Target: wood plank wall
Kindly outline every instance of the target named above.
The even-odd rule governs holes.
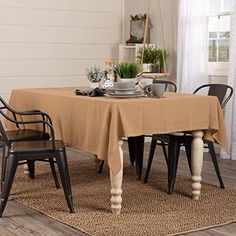
[[[122,0],[18,0],[0,0],[0,95],[8,99],[11,90],[16,88],[39,87],[76,86],[83,86],[88,84],[85,74],[85,68],[94,64],[104,66],[104,62],[108,59],[118,60],[118,45],[122,40]]]

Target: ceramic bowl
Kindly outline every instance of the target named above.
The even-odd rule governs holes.
[[[114,82],[113,87],[115,89],[134,89],[135,87],[135,83],[133,82]]]

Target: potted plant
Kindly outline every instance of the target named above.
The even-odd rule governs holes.
[[[137,82],[137,80],[136,78],[141,75],[142,71],[141,65],[139,63],[131,61],[127,61],[129,62],[122,62],[114,65],[113,70],[115,75],[119,77],[118,79],[123,82],[131,82],[129,81]]]
[[[99,87],[99,81],[100,83],[103,77],[103,74],[99,66],[94,65],[94,66],[87,68],[86,69],[86,73],[87,77],[90,82],[90,87],[93,88]]]
[[[160,73],[160,61],[157,62],[152,64],[151,65],[151,72],[154,73]]]
[[[151,46],[146,46],[148,47],[142,47],[138,52],[137,58],[139,62],[143,62],[143,72],[153,72],[152,69],[153,69],[153,65],[157,65],[159,63],[161,52],[162,51]]]

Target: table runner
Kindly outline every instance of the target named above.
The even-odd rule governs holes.
[[[121,168],[121,164],[118,146],[118,142],[123,137],[136,136],[146,134],[154,134],[168,133],[180,131],[205,130],[204,138],[219,143],[223,148],[227,150],[227,140],[223,116],[219,102],[216,97],[190,94],[166,93],[164,98],[159,99],[153,98],[133,98],[121,99],[106,97],[81,97],[74,94],[75,88],[38,88],[36,89],[21,89],[13,90],[10,99],[10,105],[17,110],[27,110],[38,109],[47,113],[52,117],[55,133],[57,139],[63,139],[68,146],[92,153],[97,154],[100,159],[107,160],[109,166],[114,174],[118,173]],[[8,123],[8,129],[13,128]]]

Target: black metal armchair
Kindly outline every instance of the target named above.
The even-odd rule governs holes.
[[[168,193],[172,193],[174,188],[179,157],[180,147],[185,146],[186,154],[190,170],[191,172],[191,147],[192,137],[190,133],[185,132],[185,133],[155,135],[153,135],[150,150],[147,168],[144,180],[144,183],[147,183],[150,170],[157,142],[159,141],[161,142],[165,158],[167,163],[168,169]],[[233,88],[227,85],[221,84],[205,84],[196,89],[193,93],[196,94],[196,93],[205,92],[206,95],[218,97],[222,110],[226,105],[228,101],[229,101],[233,94]],[[213,142],[207,140],[203,140],[204,142],[204,147],[209,148],[210,153],[212,160],[221,188],[224,188],[222,177],[221,177],[217,159],[216,156]],[[164,145],[168,145],[168,152],[167,152]]]
[[[48,121],[51,125],[52,123],[51,119],[48,114],[45,113],[38,110],[25,111],[21,112],[17,111],[12,108],[4,101],[2,97],[0,97],[0,114],[9,122],[14,124],[15,128],[14,130],[5,131],[7,137],[10,142],[27,141],[45,140],[49,140],[50,136],[46,131],[46,127],[44,122],[40,125],[42,126],[42,131],[34,129],[26,128],[22,125],[26,125],[24,123],[20,124],[17,120],[24,120],[24,118],[28,118],[32,116],[42,119],[44,121]],[[45,159],[41,161],[48,161],[50,164],[51,169],[55,182],[56,187],[58,188],[60,187],[58,179],[56,173],[54,163],[54,161],[51,157],[49,160]],[[29,175],[32,180],[35,176],[35,161],[32,161],[28,160],[27,163],[29,171]],[[3,148],[2,167],[3,165],[2,174],[2,179],[3,179],[5,168],[5,161],[6,151],[3,144]],[[34,124],[36,123],[32,123],[30,124]]]
[[[19,141],[15,142],[11,140],[9,140],[1,122],[0,123],[0,132],[1,140],[4,145],[5,151],[5,158],[3,169],[4,169],[2,183],[1,199],[0,216],[1,218],[3,213],[6,206],[12,185],[18,164],[19,162],[24,161],[30,161],[43,160],[47,158],[51,159],[55,158],[59,171],[64,192],[65,196],[70,212],[74,212],[70,180],[65,149],[65,146],[62,140],[55,140],[54,135],[54,131],[51,123],[44,120],[24,121],[14,121],[17,125],[26,124],[42,124],[48,127],[50,134],[50,140],[32,141]]]

